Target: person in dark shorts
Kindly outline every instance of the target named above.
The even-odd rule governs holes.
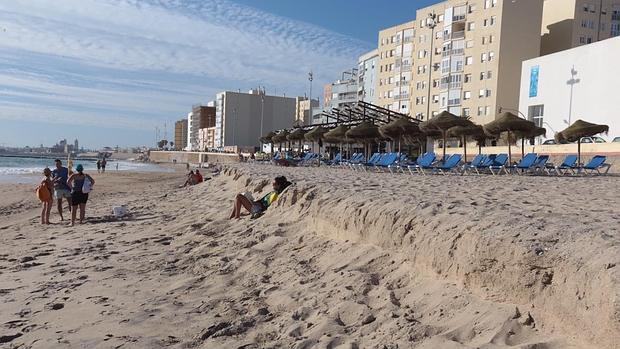
[[[67,181],[69,176],[69,172],[68,168],[62,166],[62,161],[59,159],[55,159],[55,168],[52,172],[53,197],[57,202],[57,206],[58,212],[62,221],[64,220],[63,215],[62,200],[66,199],[69,206],[69,212],[72,208],[70,188],[67,185]]]
[[[67,181],[67,185],[71,188],[71,198],[73,207],[71,213],[72,213],[71,226],[73,226],[76,218],[77,209],[79,206],[80,214],[80,224],[84,224],[86,202],[88,201],[88,194],[95,181],[90,175],[84,173],[82,164],[78,164],[76,168],[77,173],[72,174]]]
[[[100,173],[101,171],[101,160],[97,160],[96,164],[97,168],[97,172]]]
[[[234,206],[229,219],[239,219],[241,214],[241,209],[244,208],[251,214],[252,218],[256,218],[261,216],[273,202],[277,200],[278,196],[291,184],[283,175],[275,178],[272,184],[273,187],[273,191],[267,194],[257,201],[248,193],[244,193],[236,195]]]
[[[106,165],[107,165],[107,161],[105,157],[104,157],[102,161],[101,162],[101,173],[105,173]]]

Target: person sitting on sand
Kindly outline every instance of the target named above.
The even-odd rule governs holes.
[[[51,178],[52,173],[50,169],[46,167],[43,172],[44,176],[40,184],[37,188],[36,192],[38,197],[42,204],[41,219],[41,224],[50,224],[49,219],[52,205],[53,201],[52,195],[53,189],[53,184]]]
[[[201,183],[205,180],[204,179],[202,175],[199,171],[198,169],[197,169],[194,174],[195,184]]]
[[[234,206],[229,219],[240,219],[241,208],[245,208],[252,216],[252,218],[256,218],[263,214],[268,208],[291,183],[283,176],[276,177],[272,185],[274,190],[258,200],[253,200],[251,194],[247,193],[243,194],[239,194],[236,196]]]
[[[71,192],[72,208],[71,212],[72,216],[71,221],[71,227],[75,224],[77,209],[79,206],[80,214],[80,224],[84,224],[85,214],[85,207],[88,200],[88,196],[91,188],[95,183],[94,179],[89,175],[83,172],[84,168],[81,164],[78,164],[76,168],[77,173],[72,174],[67,181],[67,185],[71,188]]]
[[[179,186],[181,188],[185,187],[189,185],[193,185],[197,182],[195,182],[196,178],[193,170],[192,170],[187,174],[187,178],[184,184]]]

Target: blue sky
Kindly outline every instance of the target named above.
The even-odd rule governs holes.
[[[333,1],[321,0],[305,2],[286,0],[13,0],[0,2],[0,121],[0,144],[19,146],[44,144],[51,145],[61,138],[78,139],[85,147],[152,145],[156,126],[162,129],[166,123],[170,139],[173,122],[185,116],[193,104],[204,103],[212,99],[215,93],[224,90],[246,90],[260,85],[266,87],[269,94],[303,95],[309,89],[305,74],[312,69],[315,73],[315,88],[339,76],[339,72],[355,65],[357,56],[375,47],[378,30],[413,18],[416,9],[432,2],[396,0],[386,3],[346,0]]]

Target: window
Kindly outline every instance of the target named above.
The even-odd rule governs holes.
[[[485,72],[481,72],[480,75],[480,80],[484,80],[486,78],[486,74]]]
[[[471,82],[472,78],[472,75],[470,74],[465,74],[464,82],[467,83]]]
[[[438,103],[439,101],[439,95],[433,95],[432,98],[433,103]]]
[[[469,13],[473,13],[476,9],[476,5],[474,4],[470,5],[469,4],[468,11]]]
[[[484,113],[484,107],[478,107],[478,111],[477,115],[480,116],[482,116]]]
[[[587,37],[586,42],[587,44],[591,44],[593,41],[592,37]]]
[[[534,105],[528,107],[528,119],[533,122],[539,127],[543,127],[543,125],[544,105]]]
[[[470,108],[463,108],[462,111],[462,116],[465,117],[469,117],[470,115]]]
[[[474,46],[474,40],[468,40],[470,41],[466,41],[466,48],[473,48]]]
[[[488,19],[484,19],[483,22],[483,27],[487,27],[489,25],[489,21]]]
[[[475,22],[469,22],[467,25],[468,31],[472,31],[475,30]]]
[[[473,64],[473,57],[469,56],[467,57],[466,57],[465,61],[465,65],[469,65]]]
[[[492,61],[494,58],[494,53],[492,50],[490,53],[489,51],[488,57],[488,61]]]
[[[490,21],[490,26],[491,26],[495,25],[496,21],[496,16],[491,16]]]
[[[585,44],[586,42],[586,38],[584,36],[580,36],[579,41],[580,44]]]
[[[427,51],[425,50],[419,50],[418,54],[418,58],[421,59],[426,57],[427,53]]]
[[[438,18],[438,23],[440,23],[444,21],[444,15],[442,14],[443,15],[439,15]]]
[[[485,96],[486,92],[486,90],[484,89],[480,89],[479,92],[479,98],[481,98]]]
[[[494,35],[490,35],[489,38],[489,44],[493,43],[494,41]]]
[[[471,92],[469,91],[465,91],[463,97],[464,100],[467,100],[471,99]]]
[[[490,106],[486,106],[485,109],[485,115],[487,116],[491,114],[491,110]]]
[[[492,71],[488,71],[487,74],[487,79],[491,79],[492,77]]]
[[[438,79],[434,79],[432,83],[433,88],[435,88],[439,86],[440,82],[440,80]]]
[[[481,56],[481,62],[483,62],[483,63],[487,61],[487,53],[482,53]]]
[[[490,89],[487,89],[486,92],[485,97],[491,97],[492,94]]]
[[[482,45],[486,45],[487,41],[487,37],[483,36],[482,39]]]

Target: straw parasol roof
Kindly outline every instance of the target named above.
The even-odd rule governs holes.
[[[376,139],[381,137],[377,126],[372,123],[373,122],[366,121],[352,128],[346,132],[346,137],[352,139],[362,141],[373,141]]]
[[[276,134],[275,132],[271,131],[269,133],[260,138],[260,141],[263,143],[269,144],[273,142],[272,139]]]
[[[493,121],[483,126],[485,131],[485,132],[491,135],[497,135],[503,132],[531,132],[537,126],[532,122],[519,117],[509,112],[504,112],[497,118]]]
[[[565,140],[570,141],[574,141],[578,140],[583,137],[588,137],[596,135],[602,133],[609,133],[609,125],[600,125],[591,123],[581,120],[577,120],[577,121],[564,130],[555,135],[557,141]]]
[[[509,112],[504,112],[495,120],[483,126],[485,131],[488,135],[498,135],[504,132],[508,132],[508,144],[509,162],[512,163],[511,156],[510,136],[512,132],[528,133],[532,132],[536,129],[536,125],[532,122],[519,117]]]
[[[470,137],[474,139],[478,142],[479,149],[479,153],[481,153],[481,149],[482,143],[487,137],[482,126],[474,124],[472,121],[471,124],[467,126],[456,126],[448,129],[448,136],[455,137],[463,137],[464,156],[467,160],[467,147],[466,149],[467,142],[467,138]]]
[[[441,137],[442,135],[441,131],[438,130],[433,127],[432,126],[429,121],[424,121],[419,124],[420,129],[426,137],[435,138]]]
[[[281,130],[278,134],[272,137],[272,139],[274,143],[282,143],[287,141],[288,140],[287,138],[289,134],[290,133],[286,130]]]
[[[300,141],[306,139],[304,138],[306,131],[302,128],[296,128],[296,129],[289,133],[287,137],[288,140],[291,141]]]
[[[323,136],[328,130],[324,128],[321,126],[316,126],[316,127],[309,131],[304,135],[304,138],[308,141],[317,141],[323,138]]]
[[[457,116],[453,114],[446,111],[441,112],[441,113],[427,121],[427,124],[424,125],[425,133],[430,136],[430,134],[433,130],[441,132],[441,134],[443,141],[443,159],[445,159],[446,151],[446,147],[447,133],[448,129],[458,126],[468,126],[472,124],[472,122],[465,118]]]
[[[556,134],[555,137],[556,141],[560,142],[565,140],[568,141],[577,141],[578,145],[578,162],[581,163],[581,138],[593,136],[602,133],[609,133],[609,125],[601,125],[590,123],[582,120],[578,120],[566,129]]]
[[[410,121],[406,118],[399,118],[385,125],[379,127],[379,133],[383,136],[394,140],[406,135],[411,136],[418,135],[422,133],[419,127],[415,124]]]
[[[326,141],[332,143],[345,143],[349,140],[346,137],[346,133],[349,129],[349,127],[344,125],[340,125],[329,131],[324,134],[323,136]]]

